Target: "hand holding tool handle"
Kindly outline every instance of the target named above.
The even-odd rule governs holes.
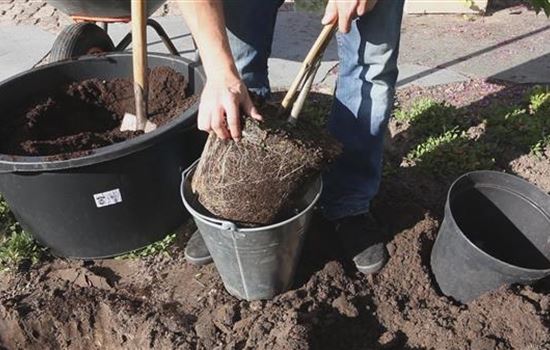
[[[325,26],[304,60],[300,70],[284,98],[281,104],[284,110],[288,109],[295,99],[300,86],[304,84],[308,77],[311,70],[316,68],[316,62],[319,61],[335,32],[337,27],[337,22]]]

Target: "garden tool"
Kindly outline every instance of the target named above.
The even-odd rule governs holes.
[[[308,94],[311,89],[316,74],[319,68],[321,61],[323,55],[335,32],[337,27],[335,22],[324,27],[311,49],[304,60],[299,72],[281,103],[282,111],[286,113],[292,105],[288,122],[295,123],[302,109]]]
[[[121,131],[143,131],[147,133],[156,129],[157,125],[147,119],[147,113],[148,86],[147,57],[146,24],[146,0],[132,0],[131,5],[132,33],[133,66],[134,86],[134,91],[136,107],[136,115],[129,113],[125,113],[121,126]]]

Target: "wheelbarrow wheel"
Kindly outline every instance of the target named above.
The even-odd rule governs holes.
[[[56,39],[53,45],[50,56],[50,62],[56,62],[75,58],[80,56],[114,51],[115,47],[109,35],[100,27],[92,23],[78,23],[65,27],[64,29]]]

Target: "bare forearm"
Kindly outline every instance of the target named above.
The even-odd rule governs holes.
[[[261,121],[262,118],[252,103],[246,87],[239,75],[230,49],[226,31],[223,11],[222,0],[179,0],[178,3],[181,11],[198,45],[207,80],[201,95],[198,117],[198,128],[208,132],[213,131],[221,138],[239,140],[241,136],[241,127],[240,123],[241,113]]]
[[[199,49],[206,74],[208,79],[224,79],[239,76],[231,53],[225,28],[225,23],[222,5],[222,0],[180,0],[178,3],[181,11],[191,31]]]

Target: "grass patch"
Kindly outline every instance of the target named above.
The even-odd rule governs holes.
[[[407,160],[412,161],[419,161],[429,154],[430,154],[443,147],[451,144],[457,140],[462,139],[462,140],[466,139],[464,133],[459,130],[458,127],[456,127],[438,136],[430,136],[426,141],[422,143],[417,145],[406,157]]]
[[[399,109],[394,112],[394,118],[401,122],[413,122],[418,121],[424,119],[433,119],[434,116],[438,119],[445,116],[448,109],[454,109],[452,106],[442,103],[426,98],[421,98],[413,102],[414,103],[407,109]]]
[[[399,122],[405,124],[404,138],[403,162],[406,167],[414,167],[421,171],[446,177],[459,175],[465,172],[482,169],[493,169],[504,166],[522,154],[530,154],[544,159],[550,146],[550,90],[544,87],[537,87],[525,95],[524,103],[509,107],[489,105],[474,118],[470,116],[467,108],[459,109],[447,104],[427,99],[420,99],[411,104],[409,108],[395,111],[394,118]]]
[[[168,256],[170,256],[170,247],[175,243],[177,236],[176,232],[168,235],[164,238],[145,247],[128,253],[117,257],[116,259],[122,259],[120,260],[131,259],[137,259],[144,258],[161,254]]]
[[[543,139],[531,146],[530,151],[530,152],[536,156],[541,160],[545,159],[545,154],[548,148],[550,148],[550,135],[546,135]]]
[[[7,204],[0,194],[0,234],[8,235],[13,231],[18,228],[13,226],[17,224],[17,223]]]
[[[331,95],[328,95],[315,93],[309,95],[309,99],[305,103],[302,111],[300,117],[309,121],[315,125],[319,127],[326,127],[331,110],[332,106],[332,101],[333,99]]]
[[[435,101],[430,99],[422,98],[413,103],[408,109],[399,109],[394,112],[394,118],[401,123],[406,123],[410,131],[418,138],[433,136],[449,131],[458,126],[464,126],[466,121],[455,107],[449,104]]]
[[[37,263],[44,253],[44,249],[37,244],[30,234],[23,231],[17,233],[13,233],[8,236],[4,236],[0,242],[0,271],[6,271],[14,269],[23,261],[28,261],[33,265]]]
[[[550,92],[548,88],[536,87],[526,96],[527,106],[518,106],[490,113],[487,117],[487,124],[491,131],[489,135],[490,141],[505,147],[514,148],[520,151],[533,154],[538,156],[542,156],[546,148],[550,146]]]
[[[3,198],[0,195],[0,271],[6,271],[14,269],[23,261],[28,261],[32,264],[37,263],[44,253],[44,248],[38,245],[31,235],[25,232],[16,220]]]
[[[550,112],[550,87],[535,86],[532,90],[529,97],[529,105],[531,113],[535,114],[536,113],[544,113],[548,116]]]
[[[483,169],[494,169],[495,159],[491,157],[491,151],[482,143],[478,143],[474,140],[470,139],[469,135],[458,127],[456,127],[437,136],[431,136],[425,141],[417,146],[409,152],[405,158],[406,162],[436,175],[443,176],[455,176],[465,172]]]

